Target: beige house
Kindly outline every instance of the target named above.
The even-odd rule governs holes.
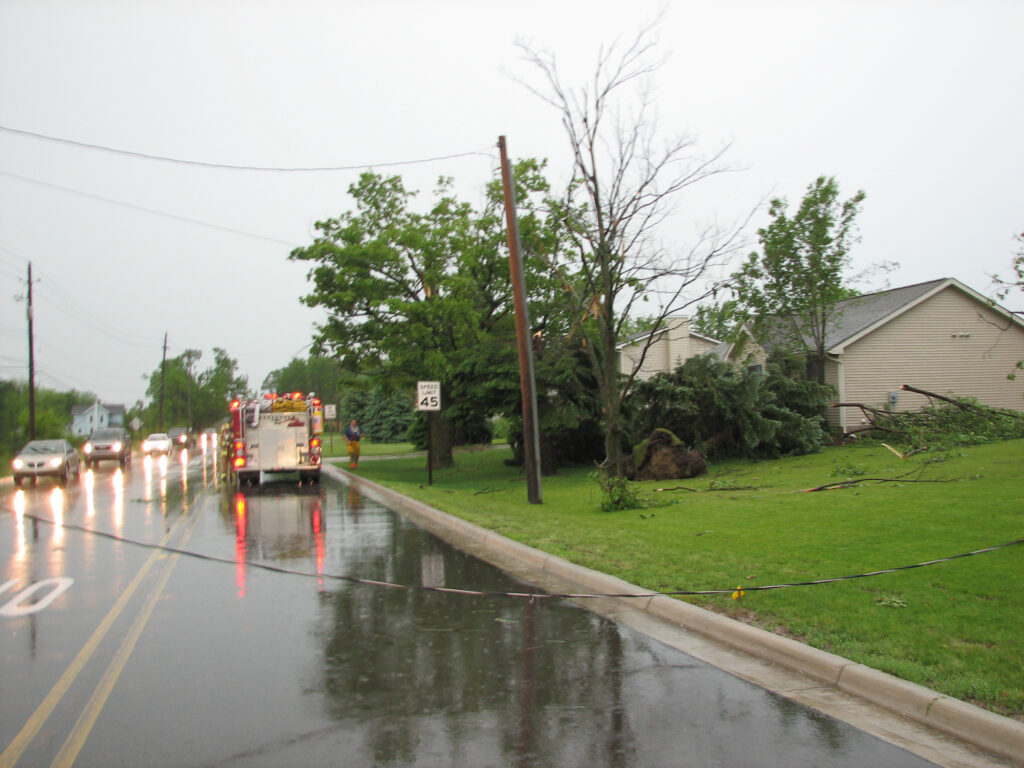
[[[929,404],[925,396],[899,390],[903,384],[943,395],[973,397],[985,405],[1024,411],[1024,373],[1017,381],[1006,378],[1017,370],[1017,362],[1024,360],[1024,319],[996,304],[954,279],[943,279],[848,299],[837,304],[838,314],[826,337],[827,357],[825,379],[836,389],[838,402],[863,404],[902,411],[917,409]],[[728,348],[726,358],[749,367],[765,364],[766,351],[748,340]],[[858,408],[831,408],[827,418],[834,429],[847,432],[867,423]]]
[[[683,316],[671,316],[666,318],[661,328],[654,331],[637,335],[619,346],[620,371],[628,375],[636,370],[636,379],[645,380],[662,371],[670,371],[690,358],[711,352],[720,342],[690,330],[690,318]]]

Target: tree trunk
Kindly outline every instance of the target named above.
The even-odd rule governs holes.
[[[454,430],[450,419],[439,413],[427,412],[427,426],[430,442],[431,468],[436,469],[448,468],[454,466],[453,447]]]

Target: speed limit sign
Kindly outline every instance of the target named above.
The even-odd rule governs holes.
[[[434,381],[420,381],[417,385],[417,393],[416,410],[423,411],[441,411],[440,392],[440,382]]]

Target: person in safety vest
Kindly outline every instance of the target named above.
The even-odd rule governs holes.
[[[365,434],[358,424],[357,420],[353,418],[343,432],[347,445],[347,450],[349,457],[349,468],[356,468],[358,464],[360,452],[360,439]]]

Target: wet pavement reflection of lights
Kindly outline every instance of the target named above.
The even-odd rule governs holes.
[[[152,456],[146,455],[143,460],[144,481],[143,486],[143,501],[151,501],[151,490],[153,470],[153,460]]]
[[[91,521],[95,515],[95,499],[94,495],[96,479],[94,469],[88,469],[83,476],[84,484],[86,512],[86,518]]]
[[[50,495],[50,504],[53,522],[53,540],[54,544],[62,544],[64,540],[64,524],[65,494],[61,488],[54,488]]]
[[[14,495],[13,500],[13,504],[15,516],[17,523],[17,529],[15,551],[16,559],[18,563],[23,563],[27,554],[27,545],[25,532],[24,517],[27,504],[26,495],[24,490],[18,489]]]
[[[239,598],[245,598],[246,574],[246,561],[247,549],[246,545],[247,507],[246,497],[241,492],[235,495],[236,531],[236,583]]]
[[[187,448],[181,451],[179,457],[181,468],[183,498],[187,499],[188,472],[188,466],[189,456]]]
[[[118,468],[113,474],[111,480],[114,497],[114,505],[113,509],[115,526],[118,534],[122,534],[124,518],[124,492],[126,481],[126,477],[122,469]]]
[[[162,455],[155,461],[156,467],[154,468],[154,458],[151,456],[145,456],[143,464],[144,475],[143,494],[143,500],[147,502],[153,501],[153,494],[152,485],[154,477],[154,469],[159,472],[159,495],[162,500],[166,500],[167,488],[168,456]]]

